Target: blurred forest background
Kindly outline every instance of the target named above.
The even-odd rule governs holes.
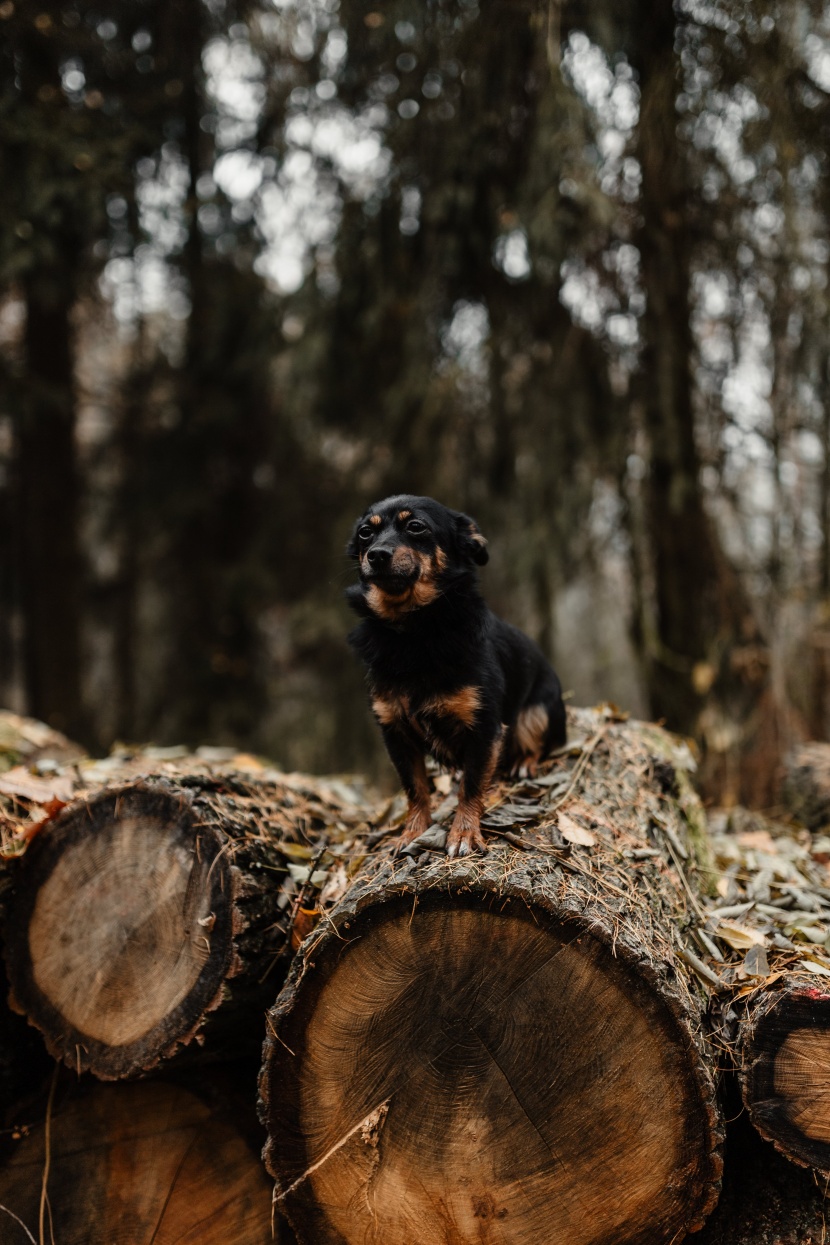
[[[0,0],[0,703],[44,719],[99,751],[118,739],[244,745],[298,768],[386,772],[357,669],[344,644],[350,620],[340,598],[352,572],[343,552],[351,524],[368,502],[395,490],[429,493],[476,516],[491,545],[484,589],[495,608],[539,639],[579,703],[607,699],[696,737],[710,795],[770,804],[779,758],[796,737],[830,735],[830,162],[830,12],[812,0],[389,0]]]

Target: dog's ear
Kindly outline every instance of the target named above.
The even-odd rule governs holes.
[[[357,533],[364,521],[362,517],[356,521],[345,551],[348,557],[357,560],[359,556],[359,550],[357,537]]]
[[[456,513],[455,517],[462,553],[478,566],[484,566],[489,560],[486,540],[481,533],[477,523],[466,514]]]

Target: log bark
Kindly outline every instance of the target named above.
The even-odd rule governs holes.
[[[743,1098],[753,1124],[761,1134],[792,1161],[830,1175],[830,993],[797,978],[788,974],[780,988],[760,990],[747,1006],[740,1025],[739,1042]]]
[[[5,921],[5,952],[13,1005],[43,1032],[49,1052],[74,1068],[110,1080],[147,1071],[186,1048],[219,1057],[261,1043],[261,1017],[283,974],[294,917],[301,912],[304,887],[292,880],[291,868],[302,877],[312,857],[322,866],[313,880],[319,887],[326,865],[368,811],[333,784],[266,771],[260,776],[210,770],[191,761],[166,766],[168,773],[115,781],[73,799],[34,836],[22,859],[9,864],[10,893]]]
[[[674,1242],[701,1225],[718,1195],[721,1129],[711,1065],[701,1032],[705,997],[686,965],[678,927],[687,921],[697,808],[672,762],[678,751],[665,733],[583,712],[572,716],[573,748],[533,781],[498,788],[482,825],[499,837],[486,856],[453,861],[427,851],[395,860],[386,846],[370,848],[352,883],[303,943],[268,1022],[260,1089],[262,1119],[268,1129],[265,1162],[276,1180],[276,1203],[305,1245],[417,1245],[566,1240],[572,1245]],[[438,823],[452,814],[450,799],[435,813]]]
[[[781,798],[788,811],[795,815],[802,824],[813,832],[830,825],[830,744],[810,741],[795,748],[786,759],[784,778],[782,783]]]
[[[717,1042],[729,1051],[739,1072],[744,1105],[758,1132],[791,1160],[830,1175],[830,891],[828,885],[826,840],[812,838],[806,831],[766,821],[757,815],[732,813],[733,827],[720,829],[712,837],[716,864],[722,869],[718,900],[701,899],[708,917],[701,931],[716,955],[701,953],[705,968],[713,976]]]
[[[109,1245],[121,1242],[137,1245],[271,1245],[271,1191],[257,1154],[256,1141],[240,1122],[240,1112],[221,1099],[210,1103],[182,1087],[165,1083],[103,1085],[86,1082],[83,1086],[59,1084],[53,1100],[20,1112],[8,1136],[11,1153],[0,1171],[0,1239],[7,1245],[31,1245],[31,1241],[55,1241],[63,1245]]]

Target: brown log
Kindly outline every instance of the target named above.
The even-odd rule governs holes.
[[[826,1235],[825,1181],[817,1181],[812,1172],[796,1167],[763,1140],[740,1108],[740,1100],[733,1101],[731,1094],[724,1107],[728,1118],[724,1151],[724,1173],[723,1188],[719,1202],[700,1233],[694,1237],[694,1245],[817,1245]]]
[[[791,1160],[830,1176],[830,993],[789,975],[783,988],[762,990],[747,1004],[739,1029],[742,1095],[751,1119],[757,1130]]]
[[[60,1083],[52,1102],[21,1112],[8,1135],[11,1154],[0,1170],[0,1240],[6,1245],[31,1245],[31,1240],[71,1245],[271,1245],[271,1189],[257,1152],[257,1139],[240,1121],[240,1108],[219,1101],[210,1103],[179,1086],[162,1083],[103,1085],[88,1082],[82,1086]]]
[[[499,836],[487,855],[452,861],[430,852],[395,860],[386,845],[370,850],[350,887],[303,943],[269,1020],[259,1092],[267,1131],[266,1164],[276,1180],[276,1200],[303,1245],[417,1245],[567,1241],[569,1245],[658,1245],[700,1227],[718,1195],[721,1129],[709,1052],[701,1035],[705,995],[687,969],[677,929],[686,919],[697,844],[680,806],[700,812],[671,762],[679,751],[663,732],[584,712],[571,716],[575,746],[535,780],[498,788],[482,825]],[[451,817],[450,800],[435,817]]]
[[[784,806],[804,825],[814,832],[830,824],[830,743],[810,742],[797,746],[786,759],[781,795]]]
[[[717,1044],[731,1053],[739,1074],[744,1103],[754,1127],[789,1159],[830,1175],[830,890],[828,886],[826,842],[788,825],[765,821],[762,817],[735,809],[728,825],[716,826],[712,838],[715,863],[722,869],[718,899],[701,899],[707,919],[700,930],[717,956],[699,951],[705,967],[716,983]]]
[[[49,1052],[72,1067],[109,1079],[145,1072],[193,1043],[212,1055],[240,1054],[243,1043],[260,1046],[263,1012],[284,974],[288,940],[301,893],[289,876],[289,863],[321,857],[327,841],[348,836],[367,810],[337,794],[337,785],[266,771],[259,776],[208,770],[183,762],[166,773],[113,784],[75,799],[36,834],[22,859],[8,865],[13,890],[6,909],[5,952],[13,1005],[44,1033]]]

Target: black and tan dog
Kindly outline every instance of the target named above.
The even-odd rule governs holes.
[[[447,841],[448,856],[486,849],[479,824],[487,791],[498,766],[509,772],[531,771],[550,751],[566,742],[565,714],[558,677],[535,644],[519,630],[494,616],[479,594],[476,569],[488,561],[486,542],[472,519],[429,498],[401,495],[373,504],[357,523],[346,552],[359,562],[360,583],[347,590],[347,599],[362,620],[350,636],[350,642],[367,667],[372,707],[410,804],[399,847],[417,838],[430,825],[430,791],[424,757],[430,753],[442,764],[462,771],[457,809]]]

